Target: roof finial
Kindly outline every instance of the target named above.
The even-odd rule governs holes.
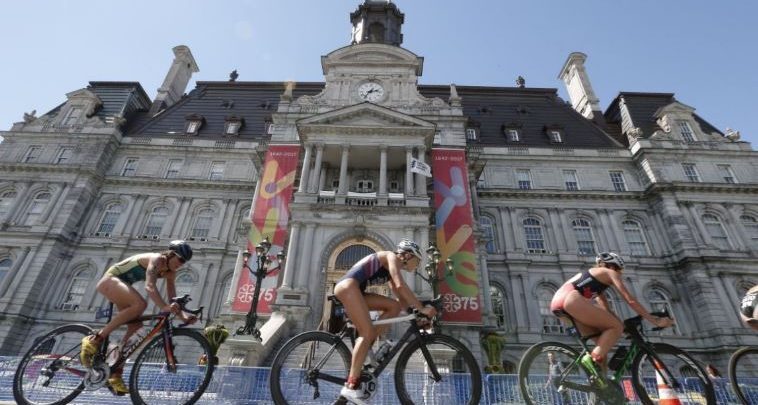
[[[453,82],[450,85],[450,94],[449,101],[451,106],[456,107],[460,107],[461,105],[461,97],[458,95],[456,86]]]
[[[519,75],[516,80],[516,86],[519,88],[524,88],[526,83],[524,78],[520,75]]]
[[[229,74],[229,82],[236,82],[236,80],[239,76],[236,69]]]

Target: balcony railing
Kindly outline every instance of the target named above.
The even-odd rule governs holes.
[[[361,206],[368,207],[385,205],[388,206],[406,206],[406,201],[404,193],[388,193],[387,197],[383,198],[379,198],[376,192],[361,193],[359,192],[348,192],[346,196],[338,196],[334,190],[329,191],[319,191],[317,199],[317,204],[324,205],[329,205],[342,204],[352,206]]]

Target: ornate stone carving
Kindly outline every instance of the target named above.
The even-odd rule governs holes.
[[[524,88],[526,83],[524,78],[520,75],[519,75],[516,80],[515,83],[518,88]]]
[[[641,128],[637,127],[633,127],[626,132],[627,136],[631,139],[635,139],[639,138],[643,136],[643,132]]]
[[[740,132],[727,127],[726,130],[726,135],[725,133],[726,138],[734,142],[739,141],[740,139]]]
[[[33,110],[29,113],[24,113],[23,118],[25,124],[28,124],[36,120],[38,118],[34,115],[36,115],[36,110]]]

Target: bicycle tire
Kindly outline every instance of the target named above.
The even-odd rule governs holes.
[[[435,383],[428,371],[427,360],[424,356],[421,341],[416,339],[407,344],[402,350],[397,360],[395,368],[395,387],[400,403],[405,405],[424,402],[423,399],[432,394],[436,401],[443,397],[445,402],[457,404],[479,404],[482,393],[482,378],[479,366],[474,356],[466,346],[455,338],[445,335],[433,334],[423,337],[424,345],[432,356],[436,353],[441,354],[440,359],[432,359],[441,375],[445,370],[452,371],[451,375],[442,375],[443,379]],[[409,385],[414,386],[419,385],[418,389],[409,390]],[[445,359],[447,367],[439,367]],[[409,365],[415,365],[413,370],[409,369]],[[466,369],[454,370],[462,366]]]
[[[732,389],[742,404],[749,405],[758,401],[758,373],[755,368],[758,363],[758,347],[742,347],[733,353],[729,361],[728,369],[730,382]],[[741,386],[738,382],[738,377],[744,381],[750,381],[751,385],[756,387],[749,391],[744,390],[744,386]],[[751,367],[746,367],[747,363]],[[747,372],[749,368],[751,374]]]
[[[321,331],[309,331],[297,335],[290,339],[277,353],[272,364],[269,385],[270,391],[275,404],[279,405],[313,403],[334,403],[338,396],[343,384],[333,384],[323,381],[319,381],[319,398],[313,398],[314,392],[313,388],[304,378],[305,372],[312,371],[306,367],[314,360],[318,362],[326,357],[330,356],[325,364],[330,375],[346,380],[349,372],[352,355],[345,343],[336,335]],[[333,345],[336,352],[329,353]]]
[[[201,359],[212,359],[213,355],[207,339],[197,330],[177,328],[172,331],[173,352],[176,362],[176,371],[168,370],[163,334],[157,335],[140,351],[132,367],[129,382],[129,391],[133,404],[193,404],[202,396],[211,380],[214,369],[214,361],[201,361]]]
[[[558,342],[540,342],[527,349],[522,356],[518,368],[519,388],[523,401],[530,405],[538,405],[560,403],[568,403],[573,399],[575,403],[588,403],[597,404],[602,403],[594,393],[586,393],[568,389],[563,393],[559,393],[554,385],[550,386],[550,377],[547,370],[549,366],[548,354],[552,353],[555,360],[562,367],[561,372],[567,365],[573,363],[580,354],[574,347]],[[577,367],[573,375],[572,381],[584,384],[590,385],[588,376],[582,367]]]
[[[653,350],[680,384],[679,388],[670,387],[672,393],[682,400],[686,399],[691,404],[703,403],[708,405],[716,404],[715,393],[712,383],[700,364],[685,351],[671,345],[663,343],[652,343]],[[651,405],[657,403],[658,394],[655,365],[648,354],[641,350],[633,360],[631,371],[633,388],[643,405]],[[694,373],[694,376],[689,376],[685,373]]]
[[[48,405],[68,403],[81,393],[84,387],[84,375],[87,370],[80,362],[80,347],[82,338],[94,333],[90,327],[80,324],[70,324],[62,326],[51,331],[39,338],[21,359],[14,375],[13,384],[13,393],[15,401],[19,404],[30,405],[46,404]],[[54,381],[63,385],[57,390],[56,385],[51,388],[50,383]],[[53,399],[56,390],[60,392],[61,398]],[[52,376],[46,376],[41,373],[52,371]]]

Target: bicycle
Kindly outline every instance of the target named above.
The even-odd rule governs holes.
[[[625,393],[622,387],[622,378],[630,372],[633,391],[644,405],[654,404],[673,394],[689,400],[688,404],[716,404],[715,393],[712,383],[700,364],[684,351],[668,344],[649,342],[644,334],[641,315],[624,320],[624,332],[631,342],[628,348],[624,346],[618,348],[609,362],[609,368],[616,371],[607,379],[596,367],[588,368],[581,362],[582,356],[591,353],[586,341],[599,335],[581,336],[577,331],[573,319],[567,314],[561,314],[570,320],[569,334],[575,337],[581,346],[581,351],[560,342],[543,342],[535,344],[524,353],[519,364],[519,388],[526,404],[566,404],[565,391],[571,390],[570,403],[595,403],[618,404],[627,402]],[[545,373],[548,352],[563,366],[560,376],[552,381],[553,386],[549,387],[549,378]],[[668,317],[667,312],[657,312],[653,316]],[[557,393],[563,395],[559,400]]]
[[[748,346],[741,348],[734,352],[730,358],[728,369],[730,383],[734,392],[742,403],[746,405],[754,404],[758,403],[758,346]]]
[[[108,377],[116,370],[122,370],[130,356],[142,348],[131,366],[129,389],[132,402],[136,404],[158,403],[193,404],[203,394],[211,379],[215,364],[214,358],[208,340],[199,331],[184,328],[184,324],[175,327],[172,323],[174,315],[168,311],[152,315],[142,316],[129,323],[149,321],[155,322],[151,330],[143,337],[125,348],[109,347],[109,338],[104,338],[89,370],[80,363],[81,338],[95,333],[93,329],[83,324],[69,324],[57,328],[38,339],[22,358],[14,376],[13,387],[14,399],[20,404],[65,404],[72,401],[84,390],[95,390],[107,386]],[[202,318],[203,307],[193,310],[185,307],[191,299],[187,295],[170,299],[180,305],[181,310]],[[112,302],[108,317],[109,322],[113,311]]]
[[[368,351],[369,364],[364,367],[360,380],[367,401],[377,392],[377,382],[383,370],[398,356],[395,366],[394,385],[401,404],[414,404],[443,401],[452,404],[479,404],[482,391],[482,377],[477,361],[465,345],[452,337],[436,333],[428,333],[417,325],[417,321],[430,319],[418,311],[409,309],[409,315],[373,321],[373,326],[409,322],[409,326],[398,342],[392,346],[382,358],[375,360],[373,350]],[[329,403],[346,404],[346,400],[339,394],[348,376],[352,354],[344,341],[347,337],[354,346],[356,330],[348,319],[338,334],[321,331],[311,331],[302,333],[289,340],[275,356],[270,374],[270,389],[274,402],[279,405],[292,404]],[[441,298],[422,302],[426,305],[432,305],[439,309]],[[336,297],[328,296],[337,307],[342,305]]]

